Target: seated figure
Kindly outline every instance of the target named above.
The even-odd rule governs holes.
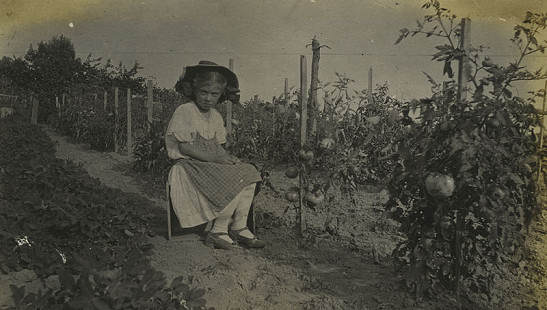
[[[237,243],[252,248],[263,248],[267,243],[258,239],[247,227],[247,217],[254,198],[256,183],[261,181],[261,175],[253,165],[241,162],[238,158],[227,153],[223,146],[226,142],[227,136],[222,116],[214,107],[219,102],[238,99],[239,85],[237,76],[227,68],[208,61],[201,61],[198,65],[186,67],[175,88],[190,100],[177,107],[170,120],[165,136],[165,142],[168,155],[175,163],[171,169],[168,177],[171,188],[170,195],[173,208],[181,227],[185,228],[197,226],[215,220],[205,239],[205,244],[212,247],[232,250]]]

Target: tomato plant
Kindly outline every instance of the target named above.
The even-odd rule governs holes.
[[[467,100],[458,100],[456,82],[452,80],[438,84],[429,76],[434,92],[432,97],[413,102],[421,111],[421,119],[398,143],[397,155],[399,160],[389,185],[391,199],[387,206],[401,223],[408,238],[393,253],[407,273],[406,283],[410,291],[417,297],[427,294],[435,294],[444,289],[451,289],[458,293],[464,291],[468,296],[481,293],[490,294],[494,284],[492,274],[498,272],[502,262],[518,261],[522,255],[525,231],[538,208],[535,198],[536,186],[533,175],[536,159],[536,145],[532,128],[539,123],[533,104],[533,97],[528,100],[513,96],[509,88],[515,81],[545,78],[547,74],[539,70],[530,73],[522,64],[522,59],[531,54],[545,51],[535,38],[540,30],[546,27],[547,15],[528,13],[522,25],[516,25],[513,39],[522,55],[507,66],[497,65],[482,55],[483,48],[471,49],[469,57],[473,69],[470,88],[472,96]],[[415,30],[402,29],[399,41],[413,34],[435,35],[447,39],[448,44],[438,46],[434,59],[443,62],[443,73],[453,79],[451,64],[463,55],[458,46],[460,27],[451,11],[441,7],[437,0],[426,1],[424,9],[433,10]],[[435,181],[432,176],[442,178]]]
[[[281,162],[291,162],[294,158],[294,151],[299,148],[297,131],[296,130],[298,123],[297,115],[298,111],[297,105],[288,103],[267,103],[256,97],[248,101],[233,107],[233,118],[237,120],[239,124],[232,127],[233,132],[229,138],[231,142],[228,150],[235,155],[242,158],[251,158],[278,163]],[[218,108],[222,115],[225,115],[225,105],[221,104]]]
[[[392,155],[395,151],[395,141],[397,137],[403,134],[404,125],[399,120],[398,115],[402,111],[403,105],[391,97],[387,85],[378,86],[372,93],[372,102],[369,102],[368,90],[359,91],[352,91],[349,84],[353,81],[345,76],[339,75],[339,80],[331,86],[327,85],[323,86],[325,91],[325,111],[319,114],[318,126],[320,135],[317,152],[322,152],[325,148],[330,151],[315,163],[320,168],[325,170],[334,171],[344,191],[349,192],[357,190],[359,185],[374,183],[382,185],[390,173],[396,161],[392,159]],[[324,143],[328,148],[322,147]]]

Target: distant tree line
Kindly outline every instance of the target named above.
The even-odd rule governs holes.
[[[93,58],[90,53],[85,60],[76,57],[75,47],[69,38],[62,35],[45,42],[40,42],[35,50],[31,44],[24,57],[3,57],[0,61],[0,93],[24,96],[32,95],[40,101],[40,121],[46,120],[55,108],[55,97],[61,97],[63,93],[72,96],[91,92],[98,93],[109,90],[115,87],[123,88],[131,88],[133,94],[140,94],[144,92],[144,78],[136,75],[141,68],[137,62],[129,70],[121,63],[115,67],[109,59],[103,64],[101,58]]]

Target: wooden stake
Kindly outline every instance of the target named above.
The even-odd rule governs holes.
[[[460,49],[464,51],[464,56],[459,60],[458,73],[458,85],[457,98],[458,102],[466,99],[467,83],[469,80],[470,72],[469,61],[468,57],[470,49],[470,18],[463,18],[461,21],[461,28]],[[460,212],[457,212],[455,237],[454,242],[454,279],[453,281],[456,294],[459,297],[461,289],[461,270],[463,262],[462,253],[462,241],[463,219]]]
[[[56,107],[58,111],[58,116],[61,117],[61,109],[59,101],[59,97],[57,95],[55,98],[56,103]]]
[[[172,236],[171,217],[171,204],[170,189],[170,185],[168,181],[166,184],[167,201],[166,205],[167,217],[167,239],[168,241],[171,240]]]
[[[311,99],[310,111],[311,125],[311,135],[316,138],[317,124],[318,101],[317,99],[318,77],[319,70],[320,50],[320,45],[317,39],[314,37],[312,40],[312,52],[313,52],[311,68],[311,81],[310,85]]]
[[[113,137],[114,145],[114,151],[117,153],[119,150],[118,134],[119,128],[119,88],[115,86],[114,99],[114,133]]]
[[[307,114],[308,116],[307,105],[308,99],[306,86],[307,82],[307,69],[306,58],[303,54],[300,57],[300,109],[301,113],[300,118],[300,141],[301,147],[305,145],[307,136]],[[299,230],[300,234],[302,235],[306,229],[305,211],[303,198],[304,200],[305,190],[302,185],[303,181],[302,175],[300,172],[299,177],[299,184],[300,188],[299,195],[299,210],[298,214]]]
[[[151,132],[152,128],[153,116],[153,82],[152,80],[148,80],[147,87],[147,127],[149,132]]]
[[[373,68],[371,67],[369,68],[368,77],[368,91],[367,96],[369,106],[371,103],[372,105],[373,95],[372,97],[373,85]]]
[[[469,81],[471,68],[469,62],[469,54],[471,46],[470,41],[471,20],[468,18],[463,18],[461,21],[461,30],[460,49],[465,52],[464,57],[463,55],[459,61],[458,72],[458,84],[457,101],[466,100],[467,85],[468,81]]]
[[[544,136],[544,122],[546,106],[547,94],[547,79],[545,82],[544,90],[544,94],[542,107],[541,122],[540,133],[540,137],[539,152],[543,152]],[[539,183],[541,179],[542,171],[542,157],[538,155],[539,159],[537,175],[537,181],[539,185],[542,186]]]
[[[304,182],[302,174],[304,172],[300,172],[299,175],[299,184],[300,188],[299,193],[299,216],[298,220],[299,226],[299,231],[300,235],[303,235],[306,230],[306,213],[305,206],[304,197],[306,193],[306,189],[302,186]]]
[[[226,126],[227,138],[226,147],[230,146],[230,142],[232,135],[232,107],[233,103],[229,100],[227,100],[226,103]],[[231,57],[229,60],[229,68],[232,72],[234,69],[234,61]]]
[[[131,90],[129,87],[127,90],[127,155],[132,158],[132,125],[131,104]]]
[[[31,124],[37,125],[38,121],[38,116],[39,100],[33,97],[32,100],[32,109],[31,120]]]
[[[307,102],[308,95],[307,88],[307,69],[306,58],[303,54],[300,57],[300,106],[301,110],[300,121],[300,143],[302,147],[306,143],[307,135],[307,117],[308,119]]]
[[[284,81],[284,99],[285,111],[287,111],[289,106],[289,91],[288,82],[288,78],[285,78]]]
[[[368,73],[368,78],[367,105],[373,104],[372,103],[373,97],[372,88],[373,90],[373,71],[372,67],[370,67]],[[356,112],[356,117],[357,125],[361,124],[362,118],[362,113],[359,109],[360,107],[360,103],[359,103],[358,110],[357,114]]]

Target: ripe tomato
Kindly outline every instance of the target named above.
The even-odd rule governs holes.
[[[482,62],[482,65],[485,67],[492,67],[496,65],[488,58],[485,58]]]
[[[494,119],[489,119],[487,122],[490,126],[495,128],[500,127],[501,123],[497,118],[492,118]]]
[[[348,171],[352,173],[353,174],[358,174],[360,171],[360,169],[356,166],[352,164],[351,163],[348,167]]]
[[[495,199],[499,200],[503,200],[507,195],[506,196],[506,191],[498,187],[496,187],[492,189],[492,195]]]
[[[440,221],[440,226],[442,229],[446,229],[446,230],[450,229],[451,225],[451,222],[449,221],[442,221],[441,223]]]
[[[304,200],[313,206],[317,205],[323,202],[325,197],[324,196],[322,192],[312,193],[313,192],[309,192],[304,196]]]
[[[387,121],[390,126],[392,126],[399,121],[399,111],[395,110],[389,110],[388,114]]]
[[[496,214],[492,211],[486,208],[484,208],[482,212],[485,219],[490,222],[494,220],[496,218]]]
[[[366,117],[365,120],[373,125],[377,125],[380,121],[380,116],[372,116],[370,117]]]
[[[306,151],[302,149],[299,152],[300,159],[301,158],[305,160],[311,160],[314,156],[314,155],[313,151]]]
[[[299,199],[299,194],[298,192],[290,191],[285,193],[285,197],[288,201],[293,202],[297,202]]]
[[[451,128],[450,123],[447,122],[449,121],[444,121],[440,126],[440,130],[444,132],[446,132],[450,130]]]
[[[293,179],[297,177],[299,173],[298,169],[296,167],[290,166],[292,167],[287,168],[285,172],[285,174],[288,178]]]
[[[443,229],[447,230],[451,228],[452,224],[452,220],[451,219],[449,216],[443,216],[441,219],[441,223],[440,221],[439,226]]]
[[[428,238],[424,238],[423,240],[422,238],[422,244],[424,248],[424,249],[428,250],[431,249],[431,248],[433,244],[433,239]]]
[[[335,141],[331,138],[325,138],[321,140],[319,146],[323,149],[329,149],[333,146],[334,142]]]
[[[455,183],[453,178],[447,175],[440,174],[434,173],[428,176],[425,181],[426,189],[429,194],[433,197],[438,198],[444,198],[449,197],[452,195],[455,188]]]

